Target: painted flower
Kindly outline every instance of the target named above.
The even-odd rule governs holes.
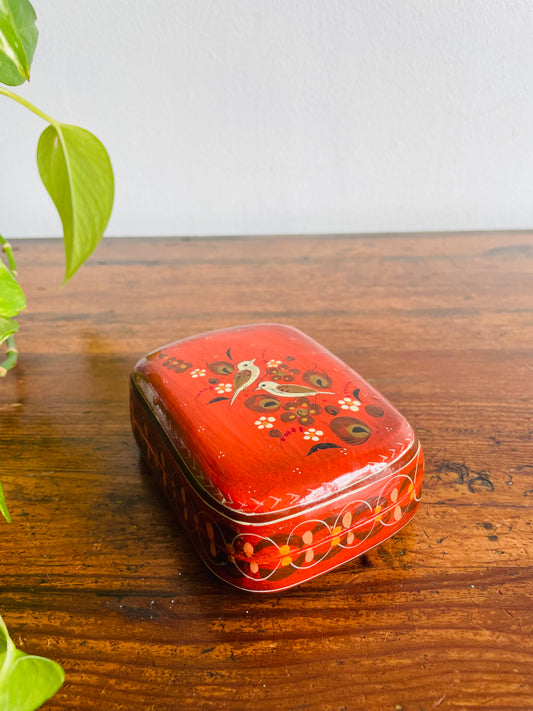
[[[275,368],[280,365],[281,365],[282,361],[274,359],[272,359],[267,362],[267,368]]]
[[[319,415],[322,411],[322,407],[312,402],[308,398],[302,397],[293,401],[289,401],[283,404],[283,409],[286,411],[281,414],[281,420],[288,423],[297,421],[304,426],[312,425],[314,422],[314,416]]]
[[[303,439],[306,440],[319,441],[320,437],[324,434],[322,430],[317,430],[314,428],[310,428],[304,432],[304,434]]]
[[[338,403],[343,410],[350,410],[356,412],[359,410],[361,404],[360,401],[349,397],[346,397],[338,401]]]
[[[289,368],[285,363],[279,363],[278,365],[272,366],[267,366],[266,372],[270,380],[277,382],[292,382],[295,375],[299,374],[300,370],[293,368]]]
[[[276,418],[272,417],[261,416],[259,419],[254,422],[258,429],[269,429],[273,428],[273,424]]]
[[[191,371],[191,377],[193,378],[204,377],[206,374],[206,370],[204,369],[197,368]]]
[[[232,392],[233,388],[232,383],[220,383],[215,387],[215,391],[219,394],[226,394]]]
[[[184,361],[181,359],[177,359],[173,357],[163,354],[158,357],[163,359],[162,365],[167,369],[177,373],[181,373],[187,370],[192,367],[192,363]]]

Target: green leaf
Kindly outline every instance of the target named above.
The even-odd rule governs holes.
[[[2,486],[0,481],[0,512],[5,518],[8,523],[12,521],[8,510],[6,501],[3,492]],[[1,658],[1,640],[0,642],[0,660]]]
[[[93,251],[101,239],[112,211],[114,192],[113,173],[109,157],[102,143],[91,133],[78,127],[59,123],[47,127],[40,137],[37,152],[37,162],[41,178],[59,213],[63,226],[66,262],[65,282],[70,278]]]
[[[24,293],[13,274],[9,270],[4,263],[0,260],[0,317],[10,317],[14,316],[24,309],[26,305]],[[3,341],[0,332],[0,343]]]
[[[63,683],[65,676],[62,667],[58,664],[46,658],[26,654],[16,648],[9,636],[7,629],[3,620],[0,615],[0,711],[35,711],[48,699],[53,696]]]
[[[30,68],[38,38],[38,31],[35,26],[36,14],[32,5],[28,0],[0,0],[0,82],[12,86],[19,85],[30,78]]]

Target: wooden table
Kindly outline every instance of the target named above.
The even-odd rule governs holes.
[[[18,241],[15,254],[29,302],[18,339],[21,355],[18,367],[0,385],[0,474],[14,523],[0,525],[0,609],[17,644],[27,651],[52,657],[65,666],[67,682],[46,709],[165,710],[195,709],[364,711],[533,710],[533,426],[531,402],[533,373],[533,234],[515,233],[201,239],[106,240],[72,282],[62,289],[63,259],[60,241]],[[416,427],[425,449],[427,464],[423,503],[413,522],[388,542],[360,559],[288,592],[264,596],[240,592],[215,579],[198,560],[140,460],[128,419],[128,374],[138,358],[156,346],[209,329],[266,320],[296,325],[324,344],[379,388]]]

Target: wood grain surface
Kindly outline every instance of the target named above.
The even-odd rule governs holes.
[[[17,341],[22,354],[17,369],[0,384],[0,474],[14,523],[0,525],[0,609],[16,643],[26,651],[53,657],[66,668],[66,684],[45,708],[168,711],[187,709],[368,711],[533,710],[533,412],[533,234],[491,233],[307,237],[106,240],[72,282],[60,289],[64,266],[60,241],[18,241],[15,253],[28,302]],[[128,375],[138,358],[158,346],[202,331],[258,321],[276,321],[300,327],[351,365],[388,397],[415,426],[427,454],[423,503],[413,522],[385,544],[333,572],[279,595],[241,593],[214,578],[197,558],[139,458],[128,419]]]

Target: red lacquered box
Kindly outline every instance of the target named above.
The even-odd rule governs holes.
[[[347,365],[303,333],[291,327],[274,324],[258,324],[204,333],[157,349],[138,362],[131,377],[131,419],[136,440],[202,560],[216,576],[239,588],[260,592],[277,591],[297,585],[353,559],[392,536],[412,518],[420,502],[424,455],[409,423],[389,402]]]

